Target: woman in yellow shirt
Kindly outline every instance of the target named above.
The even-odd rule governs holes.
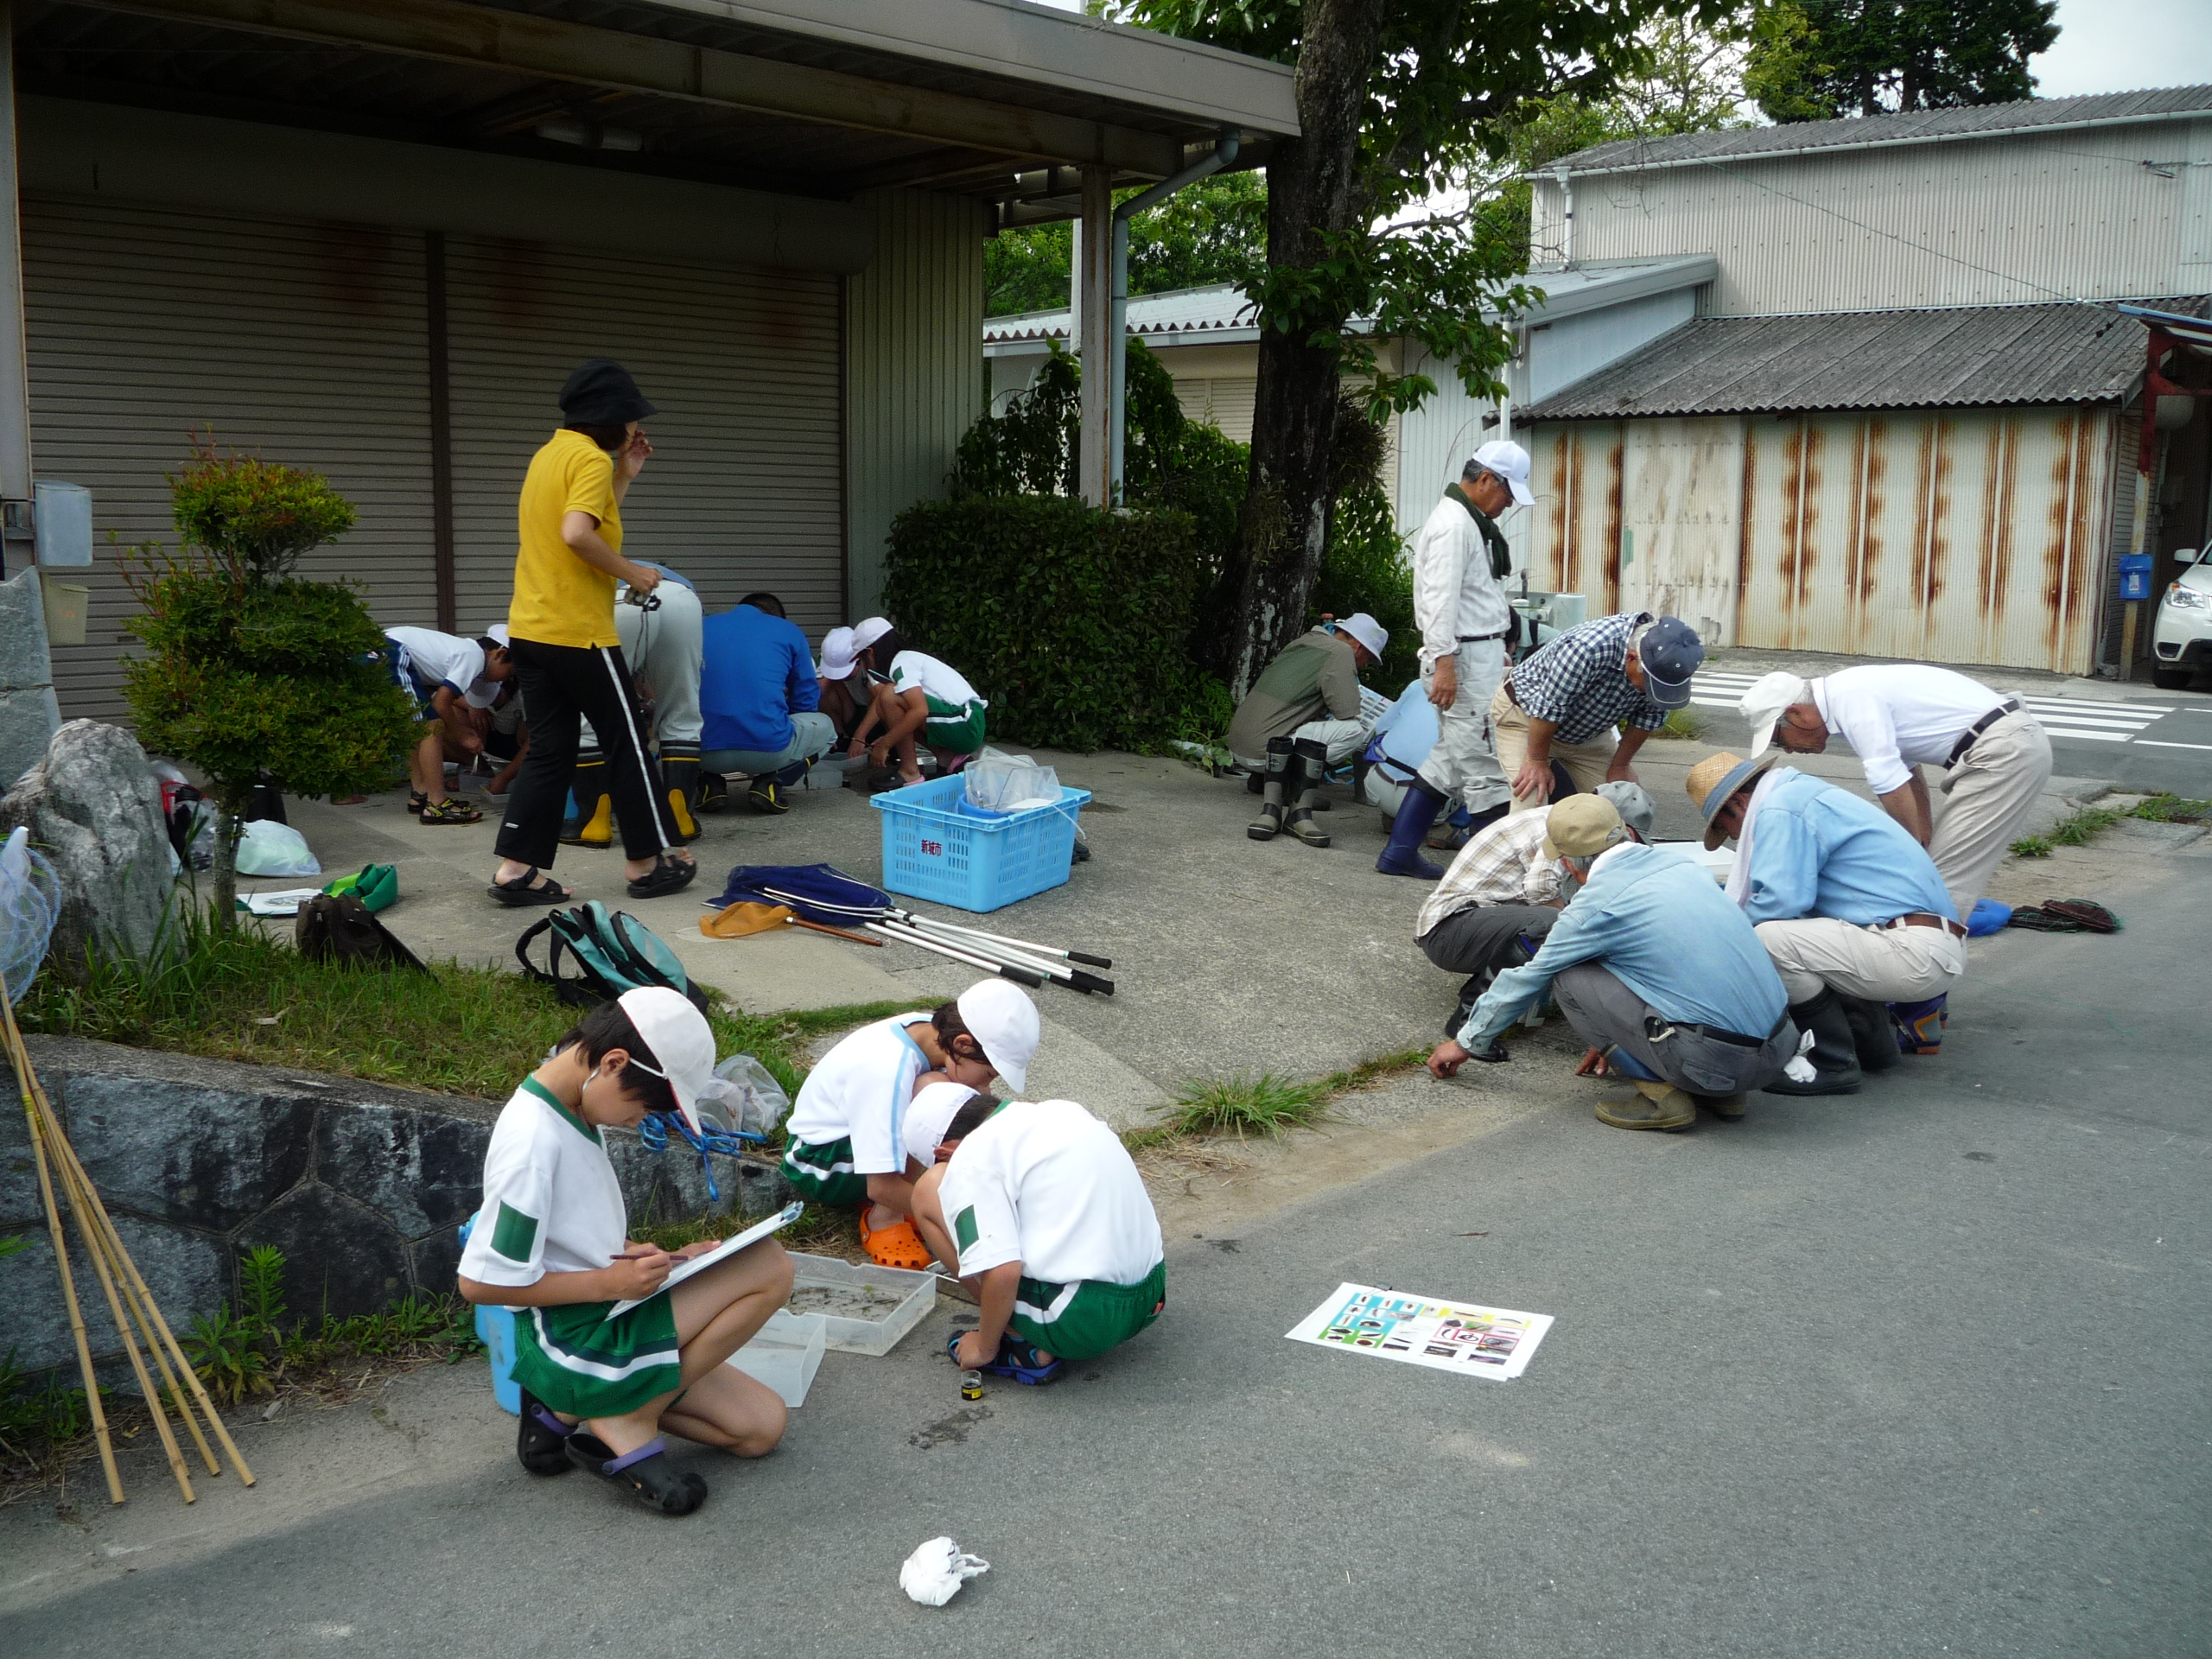
[[[531,731],[531,747],[507,799],[495,847],[500,860],[490,893],[507,906],[555,906],[575,896],[550,876],[578,753],[580,718],[588,718],[606,754],[608,780],[623,836],[629,894],[645,899],[678,891],[696,875],[696,861],[682,850],[616,630],[613,609],[618,582],[648,597],[661,581],[658,570],[623,557],[620,505],[652,449],[639,423],[655,411],[626,370],[609,359],[592,359],[571,374],[559,397],[565,423],[531,459],[518,505],[518,550],[509,622],[510,652]]]

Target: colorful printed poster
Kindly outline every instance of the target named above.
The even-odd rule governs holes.
[[[1344,1349],[1468,1376],[1508,1380],[1520,1375],[1554,1321],[1553,1316],[1451,1302],[1347,1281],[1287,1336],[1287,1339]]]

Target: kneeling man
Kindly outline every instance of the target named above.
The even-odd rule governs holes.
[[[1726,892],[1753,923],[1788,991],[1793,1020],[1814,1036],[1812,1080],[1779,1080],[1771,1092],[1809,1095],[1854,1092],[1864,1068],[1885,1066],[1897,1058],[1898,1042],[1884,1005],[1926,1005],[1948,995],[1966,965],[1965,932],[1935,863],[1916,838],[1884,810],[1837,787],[1765,758],[1747,761],[1724,751],[1701,760],[1690,772],[1687,787],[1708,823],[1704,843],[1711,850],[1732,836],[1738,852]]]
[[[1001,1103],[977,1094],[952,1115],[935,1165],[915,1183],[914,1218],[938,1262],[950,1264],[980,1305],[979,1325],[954,1338],[948,1351],[962,1370],[984,1370],[1032,1385],[1056,1381],[1068,1361],[1093,1358],[1148,1326],[1164,1307],[1166,1278],[1162,1234],[1141,1178],[1117,1135],[1080,1106],[1066,1100]]]
[[[1745,1115],[1745,1092],[1770,1084],[1796,1055],[1800,1035],[1788,1016],[1783,986],[1751,924],[1702,868],[1675,854],[1634,842],[1609,801],[1579,793],[1548,809],[1544,851],[1582,884],[1531,961],[1499,975],[1456,1037],[1440,1045],[1427,1062],[1431,1072],[1448,1078],[1470,1058],[1505,1058],[1495,1039],[1549,988],[1568,1021],[1591,1048],[1578,1073],[1617,1074],[1632,1080],[1639,1098],[1598,1105],[1599,1121],[1626,1129],[1682,1130],[1693,1125],[1699,1103],[1731,1120]]]

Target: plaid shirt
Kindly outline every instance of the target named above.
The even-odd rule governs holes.
[[[1467,908],[1478,906],[1554,904],[1559,900],[1562,865],[1544,856],[1541,849],[1548,814],[1539,811],[1512,815],[1484,827],[1462,849],[1418,914],[1415,939],[1424,938],[1444,919]]]
[[[1611,615],[1581,623],[1552,639],[1513,667],[1509,680],[1514,699],[1529,717],[1557,722],[1556,742],[1582,744],[1626,720],[1637,727],[1655,731],[1666,724],[1667,712],[1630,682],[1625,672],[1629,640],[1635,629],[1654,620],[1649,612]]]

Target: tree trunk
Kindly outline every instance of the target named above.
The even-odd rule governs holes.
[[[1331,474],[1338,382],[1338,353],[1306,344],[1307,327],[1263,332],[1260,346],[1250,467],[1236,545],[1218,594],[1214,626],[1215,665],[1238,700],[1278,651],[1304,628],[1308,601],[1328,541],[1332,510]],[[1323,232],[1363,232],[1370,198],[1360,168],[1361,122],[1382,22],[1382,0],[1306,0],[1295,87],[1302,137],[1278,146],[1268,159],[1268,263],[1270,269],[1315,264],[1324,255]]]

